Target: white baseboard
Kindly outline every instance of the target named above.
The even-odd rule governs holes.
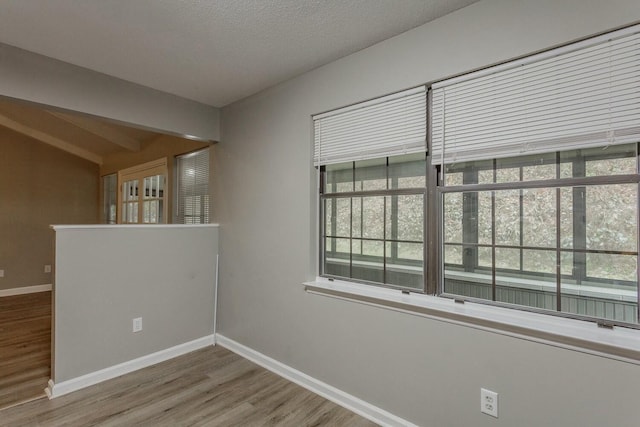
[[[48,386],[45,390],[49,400],[113,378],[171,359],[196,350],[210,346],[215,345],[215,335],[210,335],[144,356],[75,378],[55,384],[53,380],[49,380]]]
[[[18,295],[34,293],[50,291],[52,290],[52,284],[41,284],[43,285],[38,285],[22,287],[7,289],[0,289],[0,297],[2,297]]]
[[[378,424],[386,426],[418,427],[405,420],[367,402],[321,381],[293,368],[241,344],[220,334],[216,334],[216,343],[245,358],[305,388]]]

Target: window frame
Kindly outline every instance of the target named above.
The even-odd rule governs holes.
[[[445,203],[444,199],[446,194],[477,192],[490,192],[494,201],[496,191],[544,188],[552,189],[571,188],[580,188],[584,190],[591,186],[624,184],[636,185],[636,251],[586,249],[576,248],[575,221],[572,217],[574,230],[572,237],[573,243],[570,249],[558,245],[552,249],[558,258],[563,251],[574,254],[602,253],[636,256],[636,264],[640,265],[639,247],[640,243],[640,141],[635,143],[635,156],[619,156],[635,158],[635,173],[630,174],[587,176],[575,176],[575,168],[571,178],[560,178],[561,154],[568,151],[554,153],[556,172],[555,178],[544,180],[496,182],[497,160],[483,161],[491,167],[475,168],[476,177],[479,170],[493,170],[493,183],[475,183],[446,185],[446,166],[438,166],[438,175],[440,179],[438,188],[439,212],[437,220],[441,231],[439,242],[440,251],[444,254],[445,246],[453,243],[444,241],[445,224],[444,219]],[[636,323],[580,314],[561,310],[562,284],[563,278],[579,281],[574,273],[571,277],[561,274],[560,266],[556,265],[556,272],[547,276],[555,277],[556,295],[556,309],[554,310],[510,303],[496,300],[497,277],[501,274],[522,272],[532,276],[545,277],[543,273],[536,273],[524,269],[522,261],[522,252],[529,248],[522,244],[515,246],[496,244],[495,240],[489,245],[475,243],[475,247],[491,247],[493,252],[491,267],[478,266],[476,254],[474,266],[465,265],[464,253],[462,264],[455,264],[464,271],[468,267],[490,272],[491,282],[491,299],[468,296],[445,291],[445,272],[447,265],[443,259],[438,265],[440,276],[438,283],[438,295],[445,298],[506,307],[519,310],[528,311],[595,322],[599,324],[608,324],[640,329],[640,279],[635,282],[628,281],[629,286],[635,283],[636,299]],[[503,247],[514,248],[520,250],[520,269],[497,268],[495,264],[495,249]],[[586,263],[576,262],[574,257],[573,266],[580,265],[583,271],[577,275],[582,280],[612,288],[624,280],[601,278],[588,276]],[[582,157],[583,168],[589,161],[606,159],[614,157],[606,153],[600,156]],[[556,233],[560,234],[560,210],[556,208]],[[495,223],[495,202],[492,202],[492,230]],[[519,223],[521,228],[524,221],[522,214],[522,195],[520,201],[521,214]],[[522,178],[522,168],[527,166],[520,164],[520,178]],[[640,269],[636,268],[636,277],[640,277]],[[574,212],[575,200],[574,197],[571,212]],[[523,235],[521,229],[520,242],[522,243]],[[460,246],[465,246],[464,238]],[[578,158],[571,161],[574,165]],[[586,238],[586,229],[582,237]],[[558,189],[556,197],[560,197]],[[474,245],[467,242],[466,246]],[[450,272],[455,275],[456,270]],[[462,220],[464,226],[464,216]]]
[[[318,276],[333,280],[344,280],[358,283],[403,290],[401,291],[427,293],[427,277],[429,270],[427,263],[428,222],[427,211],[431,204],[428,200],[428,170],[431,168],[428,155],[424,152],[424,177],[426,185],[421,187],[389,188],[389,181],[398,177],[389,175],[389,158],[398,157],[390,155],[378,158],[385,159],[385,175],[386,189],[370,190],[356,190],[352,186],[352,191],[338,191],[330,192],[326,191],[327,176],[326,165],[322,165],[318,169],[319,188],[318,197],[318,218],[319,239]],[[422,216],[423,220],[422,229],[422,242],[399,239],[387,238],[386,233],[386,214],[383,223],[385,233],[381,239],[370,239],[361,237],[354,237],[351,229],[353,224],[353,209],[350,209],[349,220],[350,235],[348,239],[350,243],[349,258],[350,272],[353,265],[353,240],[370,240],[382,242],[383,250],[383,265],[382,269],[383,281],[379,282],[332,274],[325,272],[326,262],[326,238],[344,238],[340,236],[333,236],[326,233],[326,221],[325,208],[327,200],[350,199],[352,204],[354,198],[377,197],[384,197],[385,213],[387,202],[387,197],[402,196],[409,196],[412,195],[422,195]],[[391,259],[398,261],[421,263],[422,269],[422,286],[419,288],[386,283],[387,273],[387,261],[386,246],[387,242],[392,244],[392,253],[395,245],[396,256]],[[398,243],[422,243],[422,261],[397,258],[397,247]],[[344,182],[356,183],[357,161],[353,160],[349,169],[351,176],[350,180]],[[392,208],[396,210],[395,217],[397,221],[397,207],[391,202]],[[366,261],[364,254],[361,261]],[[362,208],[361,215],[365,215]]]

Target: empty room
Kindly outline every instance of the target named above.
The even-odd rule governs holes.
[[[328,0],[77,1],[9,0],[0,10],[0,426],[121,425],[204,426],[565,426],[638,426],[637,396],[640,391],[639,241],[640,231],[640,2],[564,0]]]

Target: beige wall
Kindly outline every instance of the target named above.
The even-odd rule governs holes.
[[[149,141],[143,142],[139,152],[120,151],[104,157],[103,164],[100,169],[100,176],[103,176],[115,173],[120,170],[145,163],[162,158],[167,158],[168,174],[167,179],[169,199],[167,200],[168,204],[168,222],[172,222],[173,216],[173,212],[174,160],[175,156],[197,150],[209,146],[209,143],[195,141],[168,135],[162,135]],[[100,193],[100,206],[102,206],[102,190]]]
[[[93,223],[97,221],[98,181],[99,166],[7,129],[0,127],[0,268],[6,272],[4,278],[0,278],[0,290],[51,283],[51,273],[44,273],[44,264],[53,264],[53,231],[49,228],[49,224],[80,224]]]

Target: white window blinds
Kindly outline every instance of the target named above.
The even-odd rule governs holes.
[[[417,88],[314,116],[314,161],[316,165],[321,165],[388,156],[426,151],[426,87]]]
[[[199,151],[176,157],[176,214],[174,222],[181,224],[188,224],[209,223],[209,149],[207,148]]]
[[[436,164],[514,156],[639,141],[640,137],[640,33],[639,25],[517,61],[438,83],[433,85],[432,146],[432,160]]]

